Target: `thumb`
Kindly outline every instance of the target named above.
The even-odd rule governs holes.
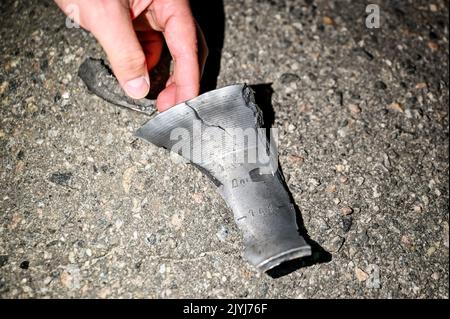
[[[130,10],[119,1],[105,1],[99,10],[90,17],[91,22],[89,28],[92,33],[97,39],[105,51],[107,55],[113,71],[121,86],[128,95],[136,100],[144,97],[148,94],[150,87],[150,82],[147,68],[145,55],[134,30],[131,19]]]

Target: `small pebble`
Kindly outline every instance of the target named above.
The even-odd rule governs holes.
[[[155,244],[157,240],[156,235],[152,234],[146,237],[146,239],[147,243],[151,245],[154,245]]]
[[[103,288],[97,293],[97,295],[98,297],[103,299],[107,298],[110,293],[111,293],[111,290],[107,287]]]
[[[304,160],[304,157],[296,155],[288,155],[287,159],[290,163],[291,162],[296,165],[300,165],[303,164]]]
[[[345,233],[349,232],[352,226],[353,222],[353,221],[352,217],[344,217],[342,218],[342,222],[343,232]]]
[[[25,260],[21,262],[19,267],[22,269],[27,270],[29,267],[29,261]]]
[[[314,188],[319,186],[321,184],[319,180],[315,178],[311,178],[307,181],[309,181],[310,186],[314,187]]]
[[[195,203],[202,203],[204,201],[203,196],[201,193],[194,193],[193,192],[192,197]]]
[[[292,133],[296,129],[295,125],[291,124],[289,124],[288,127],[288,131]]]
[[[63,271],[60,276],[60,281],[62,285],[68,288],[72,288],[73,286],[74,279],[72,275],[67,271]]]
[[[328,248],[333,252],[335,253],[339,252],[342,247],[344,244],[345,240],[343,237],[337,236],[333,238]]]
[[[8,261],[8,257],[9,259],[8,255],[0,255],[0,267],[3,267]]]
[[[423,82],[419,82],[421,83],[417,83],[415,86],[416,89],[422,89],[427,87],[427,83]]]
[[[228,236],[228,229],[223,225],[221,225],[219,229],[216,234],[216,235],[220,241],[224,242]]]
[[[6,92],[7,88],[8,88],[9,84],[7,81],[3,81],[0,85],[0,94],[4,94],[2,93]]]
[[[356,277],[359,282],[363,282],[367,280],[369,277],[369,275],[364,271],[360,268],[359,267],[355,267],[355,275]]]
[[[127,195],[130,191],[130,190],[134,176],[137,170],[137,168],[133,166],[131,166],[124,171],[122,178],[122,185],[125,192]]]
[[[381,90],[385,90],[387,89],[387,85],[382,81],[376,81],[374,86],[376,87],[374,88]]]
[[[421,205],[414,205],[413,207],[413,211],[416,213],[421,213],[422,211],[423,210]]]
[[[165,264],[161,264],[159,268],[159,272],[160,274],[164,274],[166,272],[166,268]]]
[[[327,187],[325,191],[328,193],[332,193],[336,192],[337,188],[336,185],[333,184],[328,186]]]
[[[437,12],[438,10],[438,8],[436,4],[430,4],[429,7],[431,12]]]
[[[348,216],[346,215],[351,215],[353,213],[353,209],[351,207],[347,206],[346,207],[342,207],[341,210],[340,210],[343,215]]]
[[[355,181],[357,185],[358,186],[362,186],[364,184],[365,180],[365,178],[363,177],[357,177],[356,179],[355,177]]]
[[[361,112],[361,109],[358,105],[354,104],[350,104],[348,107],[351,113],[353,114],[357,114]]]
[[[427,45],[432,51],[436,51],[439,47],[438,43],[434,41],[429,41],[428,40]]]
[[[301,78],[297,75],[292,73],[285,73],[280,76],[280,82],[283,84],[288,84],[299,81],[300,79]]]
[[[401,242],[405,248],[410,248],[412,245],[412,241],[410,237],[406,235],[403,235],[401,238]]]
[[[328,25],[334,25],[335,23],[335,21],[330,17],[326,16],[325,15],[322,19],[323,24]]]
[[[405,112],[404,111],[400,103],[395,102],[390,104],[389,104],[387,108],[391,110],[396,111],[401,113]]]
[[[44,285],[48,285],[52,282],[53,278],[49,276],[48,276],[44,278],[43,283]]]
[[[427,250],[426,254],[428,257],[432,255],[436,252],[436,248],[433,246],[432,246]]]
[[[172,225],[175,230],[179,230],[183,225],[183,219],[184,219],[182,215],[176,213],[174,214],[173,214],[170,220],[170,224]]]
[[[26,107],[26,111],[29,113],[36,113],[38,110],[38,108],[36,104],[34,103],[28,103]]]
[[[340,183],[345,184],[347,183],[348,179],[349,178],[345,176],[341,176],[339,179]]]
[[[72,173],[68,172],[69,173],[55,172],[57,173],[53,173],[50,177],[49,180],[53,183],[64,186],[67,185],[72,177]]]

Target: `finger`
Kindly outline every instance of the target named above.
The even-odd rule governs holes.
[[[167,85],[165,89],[158,95],[156,103],[157,108],[159,112],[162,112],[177,104],[176,95],[177,88],[175,83],[173,81],[172,83]]]
[[[99,7],[92,15],[89,19],[90,22],[89,29],[98,40],[105,51],[111,64],[113,71],[122,87],[129,96],[136,99],[143,98],[148,94],[150,86],[150,82],[146,62],[146,58],[132,25],[130,14],[130,9],[120,1],[106,1],[100,3]]]
[[[171,85],[162,92],[163,96],[159,101],[162,103],[174,102],[170,106],[192,98],[198,95],[199,91],[200,75],[200,70],[198,61],[197,48],[196,26],[190,10],[189,5],[187,0],[178,0],[174,1],[156,1],[151,5],[158,24],[162,27],[165,40],[174,62],[174,70],[173,77],[175,88]],[[160,109],[166,109],[168,105],[162,104]],[[174,97],[169,97],[170,94],[174,94]]]

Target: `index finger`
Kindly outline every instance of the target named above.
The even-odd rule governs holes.
[[[195,21],[190,10],[188,1],[184,0],[177,0],[169,3],[165,2],[164,8],[159,8],[155,10],[156,17],[162,27],[164,36],[169,50],[173,59],[174,67],[173,78],[173,82],[175,86],[175,103],[179,103],[197,96],[199,92],[200,82],[200,70],[198,58],[197,38]]]

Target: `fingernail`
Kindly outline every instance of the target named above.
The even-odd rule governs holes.
[[[144,76],[143,76],[136,78],[125,83],[125,89],[128,95],[135,99],[139,99],[144,97],[148,94],[149,88],[149,83],[148,79]]]

